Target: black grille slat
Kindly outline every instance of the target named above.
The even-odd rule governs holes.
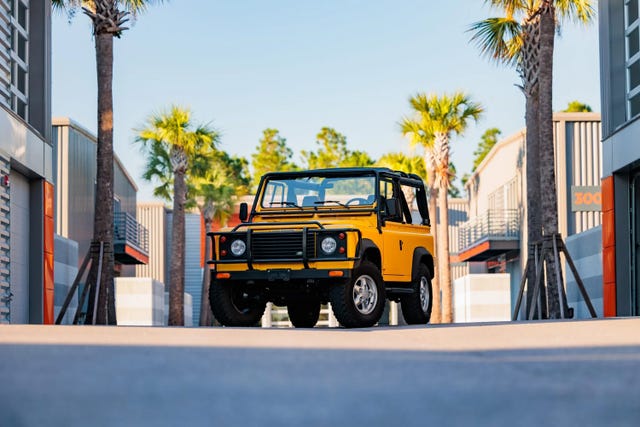
[[[252,245],[251,252],[255,260],[266,259],[281,259],[302,258],[302,252],[303,238],[301,230],[296,232],[282,232],[254,233],[252,236]]]

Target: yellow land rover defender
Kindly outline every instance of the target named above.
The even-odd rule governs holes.
[[[267,302],[287,307],[290,320],[295,327],[313,327],[318,321],[321,304],[330,303],[337,320],[345,327],[368,327],[376,324],[382,316],[386,299],[400,302],[405,320],[410,324],[427,324],[431,313],[431,281],[434,269],[434,241],[431,232],[424,184],[418,176],[383,168],[338,168],[332,169],[269,173],[262,177],[250,213],[246,203],[240,206],[241,224],[231,230],[207,234],[212,240],[213,258],[207,262],[213,265],[209,299],[216,319],[226,326],[253,326],[260,320]]]

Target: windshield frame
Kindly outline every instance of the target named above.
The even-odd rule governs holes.
[[[252,207],[251,216],[257,215],[280,214],[313,214],[317,212],[371,212],[376,211],[379,198],[379,191],[378,187],[379,175],[376,171],[369,169],[360,170],[356,169],[345,169],[341,170],[312,170],[293,172],[279,172],[269,173],[262,177]],[[321,178],[328,179],[335,178],[336,180],[354,178],[373,178],[372,189],[374,199],[371,203],[354,205],[346,205],[344,200],[328,195],[318,203],[313,205],[304,205],[296,200],[296,203],[288,201],[276,201],[274,206],[265,205],[264,201],[268,184],[278,181],[289,182],[306,178]],[[321,186],[316,183],[309,183],[309,190],[314,189]],[[303,189],[306,184],[301,181],[298,188]],[[284,186],[280,197],[284,200]],[[356,192],[353,196],[359,196]]]

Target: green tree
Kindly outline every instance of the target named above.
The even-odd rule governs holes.
[[[121,37],[122,33],[127,29],[124,25],[129,14],[135,15],[145,10],[146,6],[154,1],[148,0],[52,0],[54,9],[67,11],[71,16],[79,7],[90,18],[95,42],[97,77],[97,130],[97,150],[96,195],[93,238],[94,243],[103,242],[107,248],[103,260],[100,281],[101,285],[98,297],[98,304],[95,320],[90,310],[87,314],[86,323],[94,321],[98,324],[116,324],[114,280],[114,268],[113,247],[114,217],[113,193],[114,181],[113,170],[114,166],[113,153],[113,96],[112,91],[113,69],[113,37]],[[93,282],[97,279],[99,262],[95,253],[89,274],[89,281]],[[93,294],[89,299],[93,302]]]
[[[500,63],[516,66],[521,78],[526,101],[526,133],[527,218],[528,242],[538,241],[545,234],[557,234],[557,196],[555,184],[552,96],[553,49],[557,21],[571,19],[585,23],[593,19],[594,13],[591,0],[486,0],[504,12],[504,17],[487,19],[473,24],[470,30],[474,32],[472,40],[477,43],[483,54]],[[550,274],[549,290],[550,316],[555,316],[559,306],[559,299],[556,288],[552,283],[556,275]],[[530,284],[535,280],[532,272],[529,277]]]
[[[196,159],[213,159],[216,152],[215,146],[219,141],[219,133],[206,125],[194,126],[190,111],[174,106],[169,111],[149,116],[146,121],[145,127],[137,131],[136,142],[142,146],[147,158],[147,165],[143,177],[148,180],[157,178],[161,184],[154,190],[155,195],[172,196],[173,200],[172,240],[169,285],[169,325],[184,325],[184,272],[185,240],[185,209],[187,202],[187,172]]]
[[[420,145],[424,150],[424,165],[429,195],[428,202],[428,208],[431,219],[431,232],[436,237],[438,230],[438,225],[436,219],[436,214],[438,194],[438,189],[435,183],[435,176],[436,170],[433,149],[433,145],[434,141],[431,135],[431,125],[426,114],[420,111],[421,106],[420,101],[417,97],[411,97],[409,100],[411,106],[414,111],[411,117],[403,117],[400,123],[401,133],[408,137],[412,146]],[[440,295],[440,272],[439,268],[436,264],[432,284],[432,292],[433,296],[432,308],[431,323],[440,323],[442,318]],[[436,246],[436,253],[439,248]]]
[[[196,172],[188,176],[188,199],[197,206],[204,220],[205,232],[208,233],[212,231],[212,225],[214,221],[224,226],[233,213],[235,202],[239,193],[246,189],[247,180],[233,174],[238,165],[224,152],[216,152],[214,156],[203,156],[195,160],[195,167],[190,169]],[[213,322],[213,317],[209,301],[210,271],[206,263],[202,280],[200,313],[199,326],[211,326]],[[211,240],[206,237],[204,259],[207,260],[211,258]]]
[[[425,165],[423,159],[418,155],[407,155],[401,152],[391,152],[383,155],[376,161],[375,166],[382,167],[386,167],[392,170],[405,172],[417,175],[424,180],[427,180]],[[406,192],[405,197],[409,206],[412,207],[415,199],[415,194]]]
[[[346,137],[332,128],[327,127],[323,127],[316,137],[316,144],[318,148],[316,152],[310,151],[302,151],[301,155],[308,169],[319,169],[339,167],[361,167],[370,166],[375,163],[366,152],[360,151],[350,151],[347,147],[347,141]]]
[[[439,278],[442,291],[442,321],[448,323],[452,321],[452,290],[450,276],[448,223],[448,190],[450,185],[452,173],[450,166],[450,139],[452,135],[459,135],[463,134],[471,120],[477,121],[484,110],[480,104],[473,102],[469,96],[461,92],[456,92],[452,94],[434,95],[418,94],[412,98],[411,103],[419,117],[418,121],[424,140],[430,142],[433,164],[435,175],[433,183],[438,189],[438,205],[440,222],[438,226],[437,253]]]
[[[298,166],[292,161],[293,153],[292,149],[287,146],[286,139],[282,137],[277,129],[268,128],[263,131],[263,135],[257,147],[255,153],[251,155],[252,160],[251,164],[253,172],[253,179],[252,184],[255,189],[259,183],[260,179],[265,173],[275,171],[288,171],[297,170]]]
[[[498,141],[498,137],[501,135],[501,131],[497,128],[491,128],[486,130],[482,136],[477,149],[473,152],[474,158],[473,163],[472,172],[475,172],[477,168],[487,155],[492,149]]]
[[[562,112],[592,112],[592,108],[588,105],[576,100],[569,102],[567,108]]]
[[[455,184],[455,179],[457,175],[457,170],[453,162],[449,162],[449,174],[450,180],[448,190],[448,196],[451,198],[457,198],[461,197],[461,192],[459,188]]]

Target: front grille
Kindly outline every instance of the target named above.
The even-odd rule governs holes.
[[[254,260],[301,259],[303,258],[303,231],[274,232],[253,232],[251,238],[251,253]],[[307,257],[313,257],[315,254],[315,233],[308,233],[307,246]]]

